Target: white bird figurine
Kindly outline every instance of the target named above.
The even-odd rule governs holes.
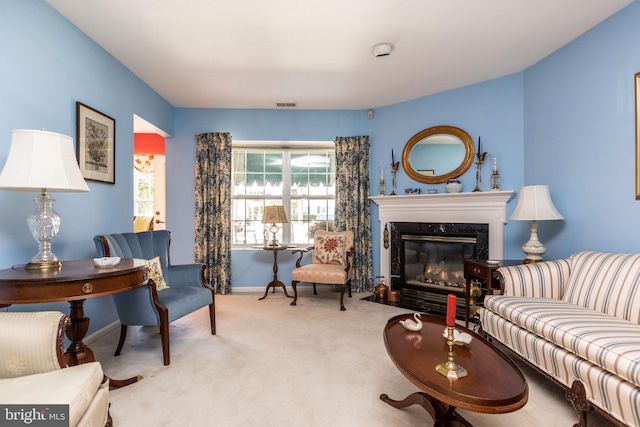
[[[419,331],[422,329],[423,325],[420,319],[421,318],[421,314],[416,312],[413,316],[415,320],[410,319],[402,320],[398,321],[404,326],[405,329],[412,331]]]
[[[461,346],[465,344],[470,344],[473,338],[472,336],[464,332],[460,332],[460,331],[454,329],[454,343],[459,346]],[[448,340],[448,328],[444,328],[446,329],[443,332],[443,337],[447,338]]]

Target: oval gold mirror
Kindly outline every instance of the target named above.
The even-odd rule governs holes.
[[[431,184],[445,183],[451,179],[457,178],[466,172],[472,165],[474,154],[474,144],[470,136],[464,130],[451,126],[436,126],[421,131],[408,140],[404,148],[402,156],[403,167],[408,176],[419,182]]]

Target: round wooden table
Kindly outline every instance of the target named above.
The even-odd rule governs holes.
[[[262,300],[266,298],[270,288],[273,288],[273,292],[275,293],[275,287],[281,287],[284,291],[286,297],[294,298],[288,294],[286,289],[286,285],[278,279],[277,275],[278,271],[278,264],[277,257],[279,251],[288,250],[293,250],[298,248],[290,246],[254,246],[255,249],[259,249],[263,250],[272,251],[274,255],[273,274],[273,280],[267,284],[264,296],[258,299]]]
[[[83,341],[89,327],[90,319],[84,315],[84,300],[91,298],[123,292],[146,285],[148,281],[147,270],[148,261],[136,259],[122,259],[118,265],[106,268],[96,268],[92,260],[64,261],[60,269],[40,270],[25,270],[23,266],[0,270],[0,304],[25,304],[69,301],[71,324],[65,332],[71,343],[65,352],[66,365],[72,366],[95,361],[94,353]],[[110,380],[111,387],[123,387],[143,378],[139,376],[123,380]]]
[[[504,353],[477,334],[461,326],[456,326],[457,330],[472,335],[473,339],[470,344],[462,346],[454,346],[454,360],[468,372],[468,376],[455,380],[451,380],[436,371],[436,365],[447,361],[449,348],[443,334],[445,327],[445,319],[437,316],[422,314],[421,320],[423,324],[422,330],[417,332],[408,331],[398,321],[413,318],[413,313],[391,317],[384,330],[384,341],[388,354],[400,372],[421,390],[408,396],[400,401],[393,400],[383,393],[379,398],[397,408],[402,408],[415,404],[421,405],[430,414],[434,421],[434,426],[472,426],[456,412],[456,407],[476,412],[497,414],[514,411],[524,406],[528,398],[528,388],[525,378],[519,369]]]

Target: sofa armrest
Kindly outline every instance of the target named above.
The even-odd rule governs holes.
[[[172,265],[168,266],[167,279],[169,286],[182,286],[191,285],[189,286],[197,285],[209,288],[204,277],[204,273],[206,266],[203,264],[195,263],[197,264],[190,264]]]
[[[66,367],[63,357],[63,333],[70,323],[70,319],[61,312],[53,311],[45,312],[0,312],[0,378],[14,378],[23,376],[48,372]]]
[[[570,264],[569,259],[562,259],[521,265],[502,267],[498,268],[493,276],[499,280],[501,288],[501,294],[512,296],[521,296],[543,298],[562,299],[565,287],[569,279],[570,269]]]

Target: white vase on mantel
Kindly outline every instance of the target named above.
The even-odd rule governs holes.
[[[462,191],[463,186],[460,180],[456,179],[450,179],[445,185],[446,191],[449,193],[458,193]]]

